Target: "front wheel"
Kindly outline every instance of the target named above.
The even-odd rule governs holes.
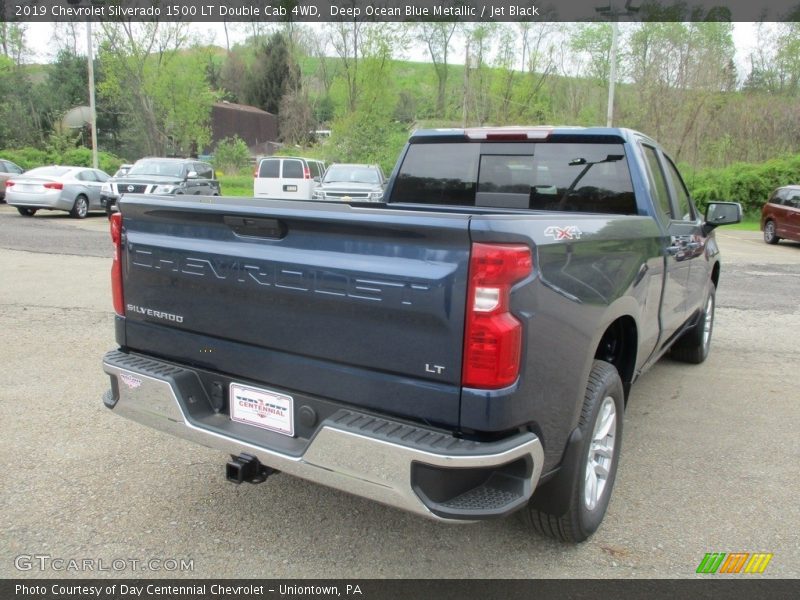
[[[695,325],[681,336],[675,343],[670,352],[672,358],[682,362],[699,364],[705,361],[710,351],[711,338],[713,330],[715,307],[715,285],[711,282],[709,291],[703,311]]]
[[[17,210],[20,215],[26,217],[30,217],[34,216],[37,211],[37,209],[28,208],[24,207],[17,207]]]
[[[70,212],[70,216],[74,218],[83,219],[88,215],[89,207],[88,199],[85,196],[81,195],[76,198],[72,209]]]
[[[771,220],[765,221],[764,228],[763,236],[765,242],[773,245],[778,243],[781,238],[777,236],[775,222]]]
[[[570,489],[565,498],[566,506],[553,506],[548,498],[538,498],[536,493],[529,504],[521,512],[522,519],[539,534],[562,541],[576,543],[588,539],[599,527],[605,515],[610,499],[615,479],[621,446],[624,405],[624,392],[621,379],[615,367],[607,362],[595,360],[589,377],[578,427],[580,434],[576,453],[567,452],[565,460],[572,464],[562,464],[561,469],[564,473],[571,473]],[[538,507],[550,504],[550,508],[543,510]]]

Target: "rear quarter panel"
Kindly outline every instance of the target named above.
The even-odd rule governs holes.
[[[595,352],[607,327],[621,316],[630,316],[635,322],[640,337],[636,362],[639,367],[649,356],[658,339],[658,314],[663,275],[662,234],[654,219],[645,216],[573,215],[553,212],[548,215],[526,216],[500,215],[473,217],[470,230],[473,242],[524,243],[534,248],[535,273],[533,277],[517,285],[512,292],[512,309],[525,330],[521,375],[514,389],[496,392],[465,390],[462,395],[462,426],[469,428],[482,425],[499,428],[508,423],[533,422],[545,443],[545,470],[557,466],[570,432],[577,425],[584,392]],[[572,239],[558,239],[553,227],[573,231]]]

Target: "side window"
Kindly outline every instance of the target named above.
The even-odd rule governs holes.
[[[105,172],[101,171],[93,171],[94,174],[97,180],[98,181],[102,183],[106,182],[109,178],[109,177]]]
[[[92,171],[88,170],[84,170],[77,173],[75,177],[80,181],[93,182],[97,181]]]
[[[679,219],[687,221],[693,221],[695,216],[688,192],[681,177],[673,163],[669,158],[665,156],[666,160],[667,171],[671,180],[675,193],[675,198],[678,211]]]
[[[280,159],[266,159],[261,161],[259,171],[259,178],[279,178]]]
[[[10,168],[10,164],[5,161],[0,160],[0,173],[9,173],[11,172]]]
[[[282,178],[287,179],[303,179],[303,166],[301,161],[297,160],[290,160],[284,159],[283,164],[283,169]]]
[[[15,164],[8,161],[9,171],[12,173],[18,174],[22,174],[24,171],[22,168]]]
[[[673,218],[669,197],[668,188],[666,182],[655,148],[645,145],[641,145],[649,170],[651,192],[657,209],[660,210],[662,216],[667,222]]]
[[[791,194],[785,203],[788,206],[794,208],[800,208],[800,192],[796,192]]]
[[[206,163],[195,163],[194,166],[195,170],[198,174],[198,178],[207,179],[213,179],[213,169]]]
[[[316,161],[308,161],[309,171],[310,169],[310,174],[312,178],[321,177],[322,173],[321,172],[320,163]]]

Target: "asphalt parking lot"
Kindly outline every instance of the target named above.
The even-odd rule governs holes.
[[[800,410],[797,373],[800,363],[800,244],[765,245],[756,232],[721,231],[718,236],[724,257],[712,353],[705,364],[691,367],[664,359],[635,385],[627,412],[621,461],[614,495],[604,524],[595,536],[579,547],[552,542],[525,531],[515,519],[458,526],[435,523],[281,474],[258,486],[234,486],[224,480],[225,455],[155,432],[111,414],[100,401],[109,381],[99,365],[104,352],[114,346],[109,276],[111,248],[103,215],[78,222],[55,212],[26,219],[0,204],[0,463],[2,469],[0,577],[113,576],[140,577],[443,577],[452,578],[623,577],[692,577],[705,552],[769,552],[775,555],[762,577],[800,576],[800,506],[797,502]],[[95,570],[60,572],[53,569],[53,559],[94,560]],[[166,570],[167,560],[192,562],[191,570]],[[160,570],[142,570],[152,558],[161,560]],[[19,557],[50,556],[43,570],[40,559],[20,561]],[[126,568],[110,568],[116,559]]]

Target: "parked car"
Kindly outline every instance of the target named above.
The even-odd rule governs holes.
[[[109,175],[102,170],[83,167],[65,166],[46,166],[30,170],[6,181],[6,200],[9,205],[16,207],[21,216],[32,217],[39,209],[68,211],[73,218],[85,218],[91,210],[101,210],[100,197],[101,186],[109,179]]]
[[[216,178],[212,166],[208,163],[193,159],[148,157],[136,161],[124,175],[116,176],[108,181],[103,187],[100,200],[108,215],[114,210],[121,196],[127,193],[169,195],[202,195],[219,196],[221,192],[220,183]]]
[[[762,209],[761,226],[765,242],[769,244],[776,244],[782,239],[788,239],[794,241],[800,241],[800,185],[790,185],[776,189]]]
[[[260,159],[254,174],[254,197],[281,199],[312,200],[314,191],[320,183],[322,175],[325,171],[325,163],[321,161],[299,157],[271,157]]]
[[[15,175],[23,174],[23,169],[14,163],[4,159],[0,159],[0,201],[4,201],[6,189],[6,181]]]
[[[379,202],[383,200],[384,192],[386,185],[386,179],[380,166],[363,164],[334,164],[329,167],[324,176],[321,184],[315,192],[314,198],[320,200],[331,200],[365,202]]]
[[[133,165],[131,164],[121,164],[117,170],[112,177],[116,178],[123,177],[126,175]]]

